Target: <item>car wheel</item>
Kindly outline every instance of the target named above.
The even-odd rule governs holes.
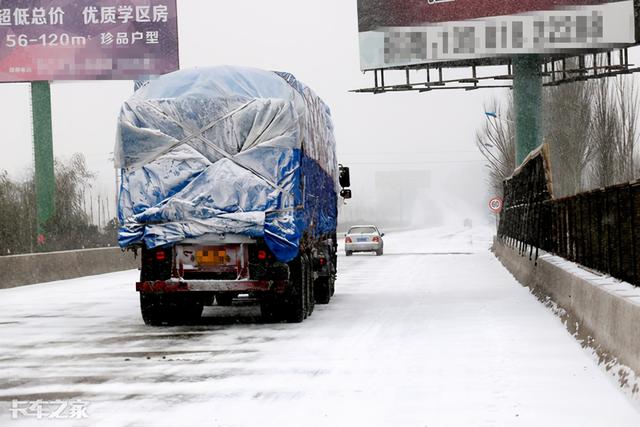
[[[352,255],[352,251],[346,251],[346,256],[351,256]]]

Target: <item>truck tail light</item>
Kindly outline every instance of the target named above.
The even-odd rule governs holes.
[[[155,257],[157,261],[164,261],[166,258],[166,254],[164,250],[159,250],[155,252]]]
[[[267,259],[267,255],[266,251],[262,250],[259,250],[257,256],[258,259],[262,261],[266,260]]]
[[[345,239],[345,243],[352,243],[352,240],[348,235]]]

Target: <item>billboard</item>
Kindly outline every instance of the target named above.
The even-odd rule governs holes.
[[[11,82],[53,80],[131,80],[174,71],[179,68],[176,0],[98,0],[94,1],[60,0],[0,0],[0,82]]]
[[[361,69],[366,70],[444,62],[469,62],[473,60],[523,54],[566,54],[628,46],[636,42],[633,0],[492,0],[488,1],[470,0],[358,0],[359,33]]]

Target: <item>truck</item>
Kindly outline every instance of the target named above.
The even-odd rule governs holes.
[[[351,196],[349,170],[337,163],[334,130],[329,108],[314,92],[291,74],[240,67],[223,66],[179,71],[156,78],[143,85],[123,104],[119,117],[114,157],[119,179],[118,203],[119,245],[140,255],[140,280],[136,283],[143,321],[150,326],[197,323],[206,305],[229,306],[240,294],[258,300],[264,321],[301,322],[312,313],[316,303],[328,304],[334,293],[337,270],[337,227],[338,205]]]

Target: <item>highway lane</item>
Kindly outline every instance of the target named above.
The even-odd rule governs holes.
[[[385,256],[341,255],[336,295],[328,306],[317,306],[314,315],[301,324],[259,324],[259,307],[239,300],[230,308],[207,308],[202,322],[196,326],[155,328],[142,324],[134,284],[138,272],[132,271],[0,291],[0,425],[47,425],[49,421],[27,416],[11,417],[12,402],[81,400],[89,418],[51,422],[51,425],[190,425],[199,421],[208,426],[493,426],[640,426],[640,410],[562,327],[561,321],[518,284],[490,253],[491,229],[441,228],[391,233],[385,237]]]

